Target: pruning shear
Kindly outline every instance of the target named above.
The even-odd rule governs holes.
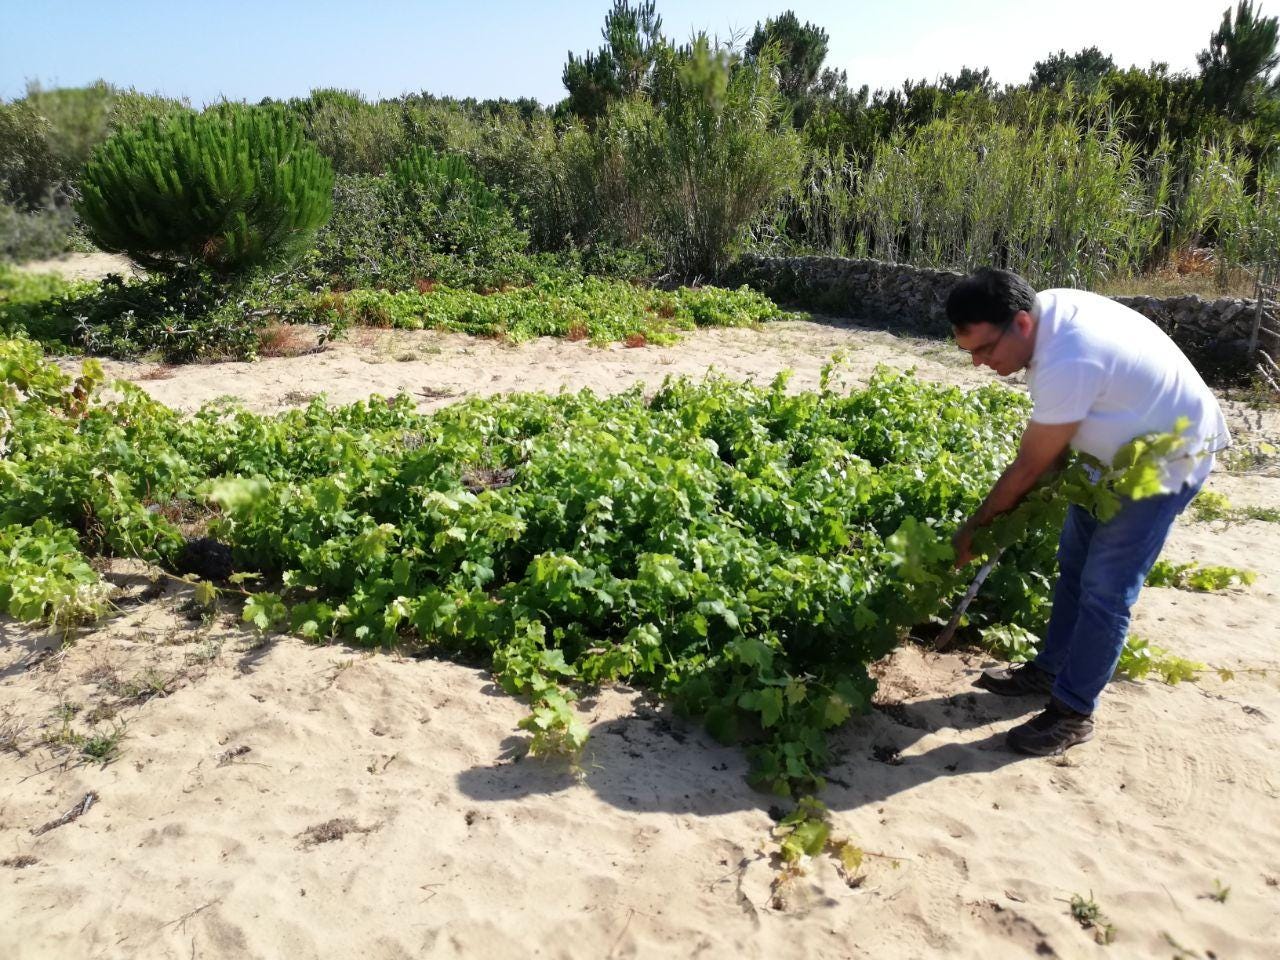
[[[935,652],[941,652],[949,648],[953,640],[961,619],[969,606],[976,596],[983,583],[1004,552],[1004,548],[999,548],[982,566],[978,571],[963,597],[956,607],[947,625],[935,641],[933,648]]]

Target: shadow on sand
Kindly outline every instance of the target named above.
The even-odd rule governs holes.
[[[505,743],[506,753],[495,763],[471,768],[458,777],[462,793],[480,802],[507,800],[538,794],[555,794],[582,781],[608,803],[625,810],[710,815],[750,809],[769,810],[780,802],[775,796],[753,790],[746,781],[748,765],[744,749],[717,744],[698,724],[675,717],[670,711],[641,700],[634,714],[594,725],[577,773],[561,763],[524,759],[524,739],[513,737]],[[822,799],[832,810],[851,810],[882,801],[937,778],[987,773],[1024,758],[1003,746],[1008,722],[1030,714],[1041,707],[1036,698],[1005,698],[978,691],[876,708],[868,716],[856,718],[829,737],[835,759],[828,771]],[[960,743],[944,743],[904,757],[900,755],[923,738],[944,730],[969,731],[992,726],[989,736]]]

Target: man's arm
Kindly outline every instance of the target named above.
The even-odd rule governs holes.
[[[994,519],[1016,507],[1045,473],[1060,465],[1066,454],[1069,443],[1079,427],[1079,422],[1049,425],[1033,422],[1028,425],[1021,439],[1017,456],[997,481],[980,507],[960,528],[953,539],[956,567],[962,567],[972,559],[971,542],[976,530],[991,523]]]

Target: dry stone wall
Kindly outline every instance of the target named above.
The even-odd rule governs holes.
[[[733,262],[722,281],[734,285],[745,283],[781,301],[814,310],[848,316],[896,331],[925,336],[947,337],[951,331],[945,315],[945,300],[953,285],[964,275],[959,273],[885,262],[821,256],[773,257],[746,255]],[[1145,315],[1166,332],[1204,373],[1217,380],[1240,375],[1252,369],[1247,357],[1247,345],[1254,317],[1255,301],[1227,298],[1208,300],[1193,295],[1161,299],[1147,296],[1120,296],[1112,298]]]

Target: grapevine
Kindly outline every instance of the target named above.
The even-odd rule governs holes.
[[[216,406],[185,419],[126,383],[103,392],[94,362],[76,379],[47,363],[31,341],[0,339],[0,548],[21,559],[0,572],[0,595],[12,616],[65,622],[102,611],[85,558],[99,554],[137,557],[174,571],[193,529],[173,518],[200,517],[199,533],[229,545],[239,583],[253,583],[242,617],[260,630],[287,630],[304,637],[488,659],[501,686],[531,704],[525,728],[535,752],[575,751],[588,735],[572,702],[581,687],[623,680],[653,689],[722,740],[747,744],[753,784],[785,794],[815,790],[830,759],[825,733],[868,706],[875,686],[866,669],[964,592],[970,573],[953,569],[950,537],[1012,457],[1029,410],[1025,396],[996,385],[966,392],[881,370],[865,389],[846,394],[833,388],[829,370],[819,391],[788,393],[785,374],[765,388],[721,379],[669,379],[651,396],[638,387],[604,399],[590,393],[474,398],[425,416],[404,396],[330,408],[322,402],[272,417]],[[972,631],[1035,633],[1047,619],[1058,523],[1081,467],[1072,467],[979,537],[978,552],[1004,548],[1002,561],[967,614]],[[1088,492],[1099,511],[1116,495],[1104,486]],[[56,574],[39,594],[35,563]],[[202,583],[201,600],[212,603],[217,587]]]

